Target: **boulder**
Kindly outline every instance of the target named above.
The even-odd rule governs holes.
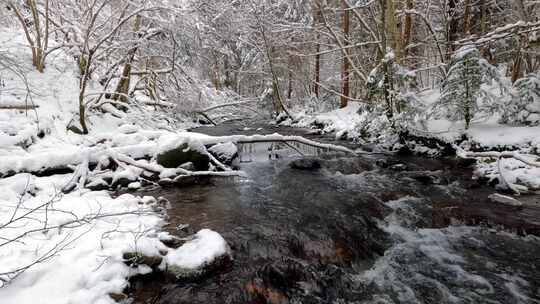
[[[157,163],[167,168],[176,168],[189,162],[191,162],[196,170],[205,171],[209,169],[209,157],[206,153],[192,147],[187,143],[183,143],[175,148],[162,152],[158,154],[156,159]]]
[[[176,280],[194,280],[203,277],[228,265],[232,262],[231,251],[226,241],[218,233],[208,229],[203,229],[196,234],[189,240],[178,248],[170,251],[164,258],[164,263],[159,267]]]
[[[301,158],[303,159],[298,159],[291,162],[289,165],[291,168],[301,170],[317,170],[321,168],[321,165],[320,160],[316,159],[308,158]]]
[[[238,150],[236,145],[231,142],[226,142],[228,143],[222,143],[214,145],[208,149],[209,152],[221,162],[224,164],[228,165],[232,164],[232,163],[237,156],[238,158]]]
[[[139,265],[146,265],[152,268],[154,268],[158,266],[162,263],[163,258],[160,256],[146,256],[140,253],[134,252],[127,252],[123,254],[123,259],[125,264],[131,267],[135,267]]]

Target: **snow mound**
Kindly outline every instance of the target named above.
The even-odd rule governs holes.
[[[231,142],[226,142],[228,143],[217,144],[208,149],[208,151],[214,155],[216,155],[218,158],[226,163],[230,162],[238,153],[238,149],[236,145]]]
[[[194,235],[193,239],[189,241],[177,249],[171,251],[165,256],[163,268],[167,268],[168,271],[172,273],[177,277],[181,277],[188,276],[202,272],[204,267],[206,267],[218,260],[224,257],[230,257],[230,249],[224,238],[218,233],[208,229],[203,229]]]

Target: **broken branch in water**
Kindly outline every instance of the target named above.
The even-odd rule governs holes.
[[[498,152],[494,151],[484,152],[468,152],[456,146],[457,156],[464,158],[493,158],[497,159],[497,168],[500,178],[500,182],[503,187],[506,187],[518,195],[530,191],[527,187],[520,185],[515,184],[510,182],[505,178],[502,164],[502,160],[506,158],[512,158],[517,160],[527,165],[534,167],[540,167],[540,162],[530,159],[529,160],[526,156],[514,151],[508,151]]]

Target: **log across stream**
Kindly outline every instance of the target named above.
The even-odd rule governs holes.
[[[144,193],[166,197],[170,202],[168,230],[180,236],[206,228],[219,232],[231,246],[234,261],[195,281],[172,282],[154,277],[134,280],[130,290],[135,303],[450,303],[540,303],[540,212],[539,196],[520,197],[524,205],[518,208],[491,202],[488,197],[495,190],[471,180],[471,168],[460,168],[460,163],[452,159],[438,160],[424,158],[381,155],[351,155],[296,148],[283,143],[251,143],[241,149],[239,166],[248,176],[213,180],[208,183],[181,188],[166,188]],[[213,135],[279,133],[287,135],[301,135],[324,143],[333,139],[301,130],[254,125],[230,125],[196,130]],[[300,160],[304,163],[291,166],[291,162]],[[347,144],[352,150],[358,147]]]

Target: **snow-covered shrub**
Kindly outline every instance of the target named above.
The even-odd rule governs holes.
[[[506,106],[501,119],[501,122],[511,124],[540,125],[540,72],[529,74],[515,82],[514,86],[516,93],[513,99]]]
[[[387,102],[386,107],[386,111],[392,115],[401,113],[416,108],[408,102],[415,99],[413,96],[417,88],[416,75],[414,72],[399,64],[395,60],[393,51],[389,50],[387,54],[383,59],[380,64],[375,67],[370,73],[366,85],[367,85],[369,97],[384,98]]]
[[[482,112],[491,114],[497,112],[501,107],[502,96],[508,91],[504,78],[498,69],[482,58],[478,49],[473,46],[464,46],[456,51],[453,55],[446,77],[441,88],[441,95],[439,100],[433,104],[429,114],[435,118],[445,118],[453,121],[464,120],[467,129],[476,114]],[[494,93],[491,84],[495,81],[499,85],[500,91],[499,95]]]

